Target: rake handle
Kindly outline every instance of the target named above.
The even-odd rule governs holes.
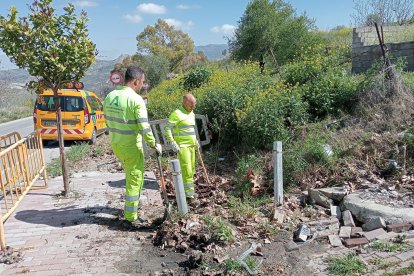
[[[206,178],[207,183],[210,187],[210,183],[208,175],[204,164],[203,159],[202,157],[199,149],[197,149],[198,156],[202,166],[204,173],[204,174]]]

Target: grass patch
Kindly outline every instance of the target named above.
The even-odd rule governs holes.
[[[209,232],[212,237],[213,241],[225,243],[226,242],[232,242],[234,239],[233,232],[231,227],[229,223],[219,217],[204,216],[203,219],[207,226]]]
[[[365,272],[367,268],[365,264],[362,262],[358,256],[352,253],[339,257],[332,257],[327,259],[328,265],[329,263],[328,270],[334,275],[351,275],[360,274]]]
[[[414,262],[412,262],[409,267],[399,269],[393,272],[383,274],[383,276],[393,276],[406,275],[410,275],[413,271],[414,273]]]
[[[253,259],[255,258],[248,256],[250,257],[248,257],[244,260],[247,265],[252,271],[256,271],[257,267],[258,269],[258,263],[257,265],[256,259]]]
[[[52,162],[48,165],[47,166],[47,171],[50,177],[56,177],[62,175],[62,167],[60,158],[59,158],[52,160]]]
[[[230,258],[225,261],[224,265],[227,272],[242,272],[244,268],[243,267],[237,259]]]
[[[384,270],[392,267],[400,263],[401,263],[401,261],[385,262],[384,259],[383,259],[379,257],[376,257],[368,261],[368,263],[374,265],[379,269],[384,269]]]
[[[244,217],[251,218],[258,214],[258,210],[251,205],[250,206],[249,202],[244,201],[239,198],[232,196],[228,200],[227,204],[233,216],[237,216],[240,215]]]
[[[96,155],[100,155],[105,151],[103,147],[99,146],[96,146],[94,149],[94,154]]]
[[[15,107],[10,110],[10,108],[8,108],[0,109],[0,123],[3,123],[23,118],[32,116],[33,114],[33,107],[21,106],[19,107]]]
[[[83,142],[79,143],[75,143],[66,154],[69,161],[74,163],[75,162],[83,160],[88,154],[90,150],[90,148],[88,144],[86,143],[81,143]]]
[[[412,244],[402,243],[392,243],[376,241],[368,246],[368,247],[376,250],[388,252],[405,251],[410,249],[414,249],[414,247]]]
[[[86,143],[77,143],[71,147],[65,154],[65,156],[68,160],[67,165],[69,169],[74,163],[75,163],[84,159],[89,154],[90,150],[90,146]],[[60,158],[59,158],[52,160],[52,161],[47,167],[48,174],[52,177],[56,177],[62,175],[62,167]]]

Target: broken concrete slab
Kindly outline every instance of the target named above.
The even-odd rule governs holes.
[[[352,228],[349,226],[344,226],[340,228],[339,236],[340,238],[349,239],[351,235]]]
[[[411,230],[413,226],[411,223],[400,223],[396,224],[391,224],[387,225],[387,230],[388,232],[392,232],[399,233]]]
[[[275,210],[273,218],[276,222],[281,223],[285,222],[284,221],[285,215],[284,211],[280,210]]]
[[[333,204],[332,200],[327,197],[321,192],[317,189],[309,189],[308,192],[309,196],[315,203],[316,204],[322,206],[326,208],[330,208],[331,204],[332,206]]]
[[[338,223],[329,225],[325,225],[321,226],[321,225],[314,227],[311,228],[311,232],[317,232],[317,237],[318,239],[328,237],[326,236],[333,235],[338,235],[339,231],[339,221]]]
[[[386,226],[385,220],[383,218],[379,217],[374,217],[376,218],[373,218],[366,223],[362,225],[362,227],[364,231],[370,231],[381,228],[385,228]]]
[[[339,226],[339,222],[337,218],[332,217],[332,218],[320,220],[307,222],[308,226],[325,226],[332,225],[334,224]]]
[[[387,233],[383,228],[380,228],[370,231],[364,233],[364,235],[370,242],[376,240],[383,235]]]
[[[351,227],[351,237],[355,238],[360,237],[361,237],[361,234],[359,234],[363,232],[363,229],[360,227]]]
[[[318,189],[318,191],[325,195],[328,198],[333,200],[338,203],[343,200],[343,199],[346,195],[346,191],[344,186],[340,186],[342,187],[330,187]]]
[[[344,210],[346,211],[342,212],[342,216],[344,224],[344,226],[346,226],[355,227],[355,223],[353,219],[352,214],[349,210]]]
[[[363,194],[367,192],[366,190],[360,190],[356,192],[348,195],[344,197],[343,203],[343,207],[348,210],[350,210],[357,220],[361,222],[366,223],[371,219],[375,217],[382,217],[386,223],[391,224],[400,223],[408,221],[414,221],[414,215],[413,208],[397,208],[381,205],[369,200],[365,200]]]
[[[384,241],[388,241],[392,239],[393,239],[399,235],[398,233],[392,232],[388,232],[382,235],[378,236],[377,235],[377,240]]]
[[[348,239],[344,241],[345,246],[349,248],[349,247],[353,247],[363,245],[369,243],[368,239],[364,237],[360,238],[358,238]]]
[[[337,247],[342,246],[342,242],[339,236],[337,235],[329,235],[328,237],[331,245],[334,247]]]
[[[342,214],[339,206],[337,206],[331,205],[330,207],[331,215],[332,217],[336,217],[338,220],[342,218]]]

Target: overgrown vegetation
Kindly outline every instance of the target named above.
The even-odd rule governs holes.
[[[367,267],[365,263],[361,261],[359,257],[353,253],[346,254],[348,255],[337,257],[332,257],[327,259],[329,266],[328,265],[328,270],[334,275],[353,275],[360,274],[366,272]]]
[[[90,146],[86,143],[80,142],[81,143],[76,143],[73,145],[71,147],[68,151],[66,155],[68,161],[69,167],[73,167],[76,163],[77,162],[83,160],[86,156],[92,152],[92,150]],[[60,159],[54,159],[47,167],[48,174],[52,177],[54,177],[62,175],[62,168]],[[100,148],[98,151],[102,151]],[[96,149],[95,152],[96,154]]]
[[[220,217],[216,217],[206,216],[203,218],[205,223],[212,238],[215,242],[221,243],[232,242],[234,239],[233,232],[231,227],[229,223],[224,220]]]
[[[414,250],[414,245],[409,243],[398,243],[392,242],[394,243],[377,241],[375,242],[370,244],[369,247],[376,250],[388,252],[404,251],[409,250]]]
[[[402,268],[397,270],[393,272],[382,274],[385,276],[394,276],[405,275],[409,275],[414,272],[414,262],[412,262],[408,267]]]

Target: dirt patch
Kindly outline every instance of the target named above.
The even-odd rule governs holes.
[[[19,250],[14,249],[8,246],[7,246],[5,251],[1,251],[0,249],[0,263],[9,264],[11,264],[16,263],[21,261],[23,257],[22,254],[23,253]]]

